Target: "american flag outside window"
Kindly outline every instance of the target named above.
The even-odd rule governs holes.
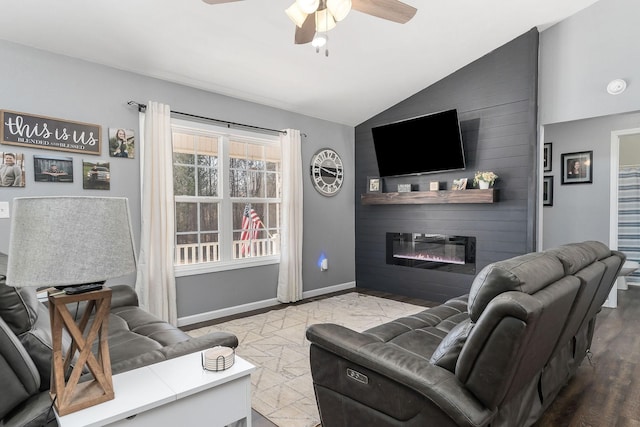
[[[247,241],[241,245],[241,254],[243,255],[250,252],[250,243],[252,239],[257,239],[259,228],[262,222],[259,216],[251,206],[250,204],[246,204],[243,214],[242,223],[242,232],[239,240]]]

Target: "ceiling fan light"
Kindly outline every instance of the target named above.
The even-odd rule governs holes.
[[[316,33],[311,43],[313,47],[318,48],[322,47],[327,44],[328,36],[324,33]]]
[[[295,0],[299,7],[303,12],[309,14],[314,12],[318,9],[320,2],[320,0]]]
[[[285,10],[285,12],[287,15],[294,23],[297,27],[301,28],[308,14],[301,10],[297,2],[294,2],[290,7]]]
[[[316,32],[324,32],[328,31],[332,29],[336,26],[336,22],[332,14],[325,8],[325,9],[320,10],[315,13],[316,23]]]
[[[326,4],[327,8],[331,13],[336,21],[338,22],[344,19],[348,14],[351,9],[352,5],[352,0],[327,0]]]

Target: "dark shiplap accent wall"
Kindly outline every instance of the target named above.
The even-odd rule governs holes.
[[[355,151],[356,183],[356,286],[440,302],[467,292],[475,276],[390,265],[385,264],[385,232],[418,232],[473,236],[477,239],[477,272],[490,263],[535,250],[537,151],[537,79],[538,31],[533,29],[528,32],[418,93],[356,127]],[[366,177],[377,175],[377,166],[371,131],[372,127],[452,108],[458,109],[468,169],[463,171],[384,179],[384,191],[396,191],[397,183],[410,183],[422,191],[428,191],[430,181],[440,180],[450,190],[452,179],[468,177],[470,186],[476,170],[492,170],[501,177],[494,188],[499,189],[499,202],[491,204],[361,205],[360,194],[366,192]],[[407,156],[423,155],[437,155],[437,147],[420,147],[420,138],[416,135],[416,152],[408,152]]]

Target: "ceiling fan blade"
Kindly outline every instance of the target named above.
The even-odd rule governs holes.
[[[213,5],[214,4],[219,4],[232,2],[239,1],[243,1],[241,0],[203,0],[205,3]]]
[[[384,19],[403,24],[411,20],[417,11],[417,9],[398,0],[352,0],[352,9],[374,16]]]
[[[304,44],[308,43],[312,41],[315,35],[316,29],[315,16],[315,12],[308,15],[303,23],[302,27],[296,27],[295,36],[295,44]]]

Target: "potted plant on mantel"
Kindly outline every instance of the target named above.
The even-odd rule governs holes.
[[[479,171],[475,173],[474,181],[474,185],[478,186],[481,189],[487,189],[493,186],[494,182],[499,178],[494,172],[488,171]]]

